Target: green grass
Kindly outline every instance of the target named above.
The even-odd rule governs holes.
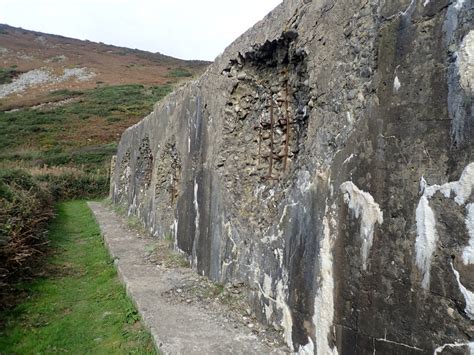
[[[173,88],[168,85],[157,86],[147,88],[141,85],[121,85],[100,87],[82,92],[66,90],[53,91],[50,95],[54,100],[59,100],[76,97],[77,100],[66,105],[44,109],[27,109],[11,112],[0,111],[0,161],[23,161],[27,163],[21,166],[35,166],[39,165],[84,167],[88,170],[106,167],[116,149],[116,142],[123,129],[120,122],[126,119],[139,119],[151,112],[155,103],[169,93]],[[97,131],[104,131],[109,134],[104,143],[98,144],[92,135],[90,139],[79,131],[80,127],[91,127],[88,134],[93,134]]]
[[[193,75],[191,72],[186,69],[182,68],[178,68],[169,71],[168,74],[169,77],[178,78],[192,77]]]
[[[23,286],[30,295],[28,299],[7,314],[0,315],[0,319],[5,322],[5,326],[0,332],[0,354],[42,354],[59,353],[82,354],[155,354],[150,334],[143,329],[136,311],[119,282],[111,259],[104,248],[99,229],[84,201],[76,201],[59,204],[56,217],[51,226],[49,237],[53,254],[49,262],[51,266],[48,276]]]
[[[71,140],[61,141],[60,135],[64,132],[64,126],[69,123],[88,125],[87,119],[95,117],[102,118],[112,124],[129,117],[142,118],[151,111],[154,104],[173,90],[169,85],[158,86],[147,88],[141,85],[123,85],[100,87],[88,91],[82,92],[63,90],[53,92],[49,95],[56,100],[76,97],[80,100],[67,105],[55,107],[48,109],[25,109],[13,112],[0,112],[0,130],[2,134],[0,138],[0,152],[4,152],[9,149],[29,143],[33,140],[39,149],[57,145],[67,145]]]
[[[154,104],[173,90],[171,85],[147,87],[140,85],[121,85],[119,86],[103,86],[84,91],[75,91],[66,89],[49,92],[50,100],[56,102],[74,98],[63,105],[47,105],[37,109],[27,108],[9,112],[0,110],[0,169],[22,168],[27,171],[45,167],[53,168],[62,167],[75,168],[85,174],[65,174],[61,176],[48,175],[39,177],[41,181],[49,183],[54,196],[59,199],[86,198],[107,194],[110,160],[116,152],[118,139],[124,130],[152,111]]]
[[[141,85],[123,85],[121,86],[107,86],[101,87],[85,92],[82,101],[59,109],[58,111],[64,114],[75,115],[82,119],[86,119],[90,117],[103,117],[109,119],[113,118],[120,119],[124,116],[128,116],[141,117],[150,112],[154,103],[166,95],[171,91],[171,87],[166,85],[147,88]]]

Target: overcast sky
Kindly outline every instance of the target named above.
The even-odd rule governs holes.
[[[0,0],[0,22],[17,27],[76,38],[157,52],[184,59],[199,59],[212,60],[219,54],[235,39],[279,4],[282,0],[74,0]]]

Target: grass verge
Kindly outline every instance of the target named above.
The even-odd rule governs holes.
[[[142,326],[135,308],[126,295],[119,281],[111,259],[103,245],[99,229],[89,209],[84,201],[73,201],[58,204],[57,215],[52,224],[49,235],[53,254],[50,260],[47,276],[30,283],[22,285],[31,297],[12,310],[0,315],[4,323],[0,331],[0,354],[38,354],[53,353],[92,354],[155,354],[150,334]]]

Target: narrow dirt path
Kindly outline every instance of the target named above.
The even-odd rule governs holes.
[[[268,345],[247,327],[239,323],[230,321],[225,315],[213,312],[195,302],[189,304],[172,302],[166,295],[187,280],[197,276],[192,270],[180,268],[167,268],[153,264],[149,261],[147,256],[150,243],[157,241],[131,231],[122,219],[102,203],[90,202],[89,205],[95,215],[103,234],[106,245],[115,261],[119,276],[125,285],[128,293],[135,304],[145,324],[150,330],[156,344],[163,353],[176,354],[271,354],[284,353],[281,348],[277,349]]]

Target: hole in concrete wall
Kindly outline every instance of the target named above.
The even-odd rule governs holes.
[[[167,143],[164,148],[163,152],[156,166],[156,172],[155,199],[164,199],[165,202],[173,205],[179,196],[180,191],[179,186],[181,179],[181,160],[174,141],[173,143]]]
[[[131,171],[130,164],[131,152],[129,148],[123,156],[120,162],[119,166],[120,170],[119,181],[119,185],[117,190],[118,200],[120,201],[127,196],[130,187],[131,177]]]
[[[283,186],[282,182],[287,181],[292,174],[296,161],[304,148],[311,108],[311,96],[307,68],[307,54],[303,48],[297,47],[294,41],[297,33],[290,36],[285,34],[280,38],[260,45],[232,60],[222,74],[234,80],[235,84],[225,109],[224,140],[217,162],[217,169],[222,169],[226,186],[230,190],[235,192],[238,199],[255,200],[253,188],[263,186]],[[242,191],[250,191],[247,197],[242,196]]]
[[[153,167],[153,156],[152,152],[150,148],[150,142],[148,137],[143,138],[138,150],[138,154],[137,159],[135,176],[138,182],[138,186],[145,189],[145,190],[149,188],[151,184]]]
[[[237,148],[223,152],[217,167],[223,166],[228,158],[244,163],[250,174],[264,180],[273,179],[278,180],[284,178],[291,170],[292,166],[303,146],[309,114],[310,89],[308,85],[307,60],[305,51],[292,45],[292,37],[283,36],[281,39],[269,42],[232,60],[222,74],[239,79],[226,106],[225,138],[228,146]],[[238,149],[245,144],[246,150]]]

